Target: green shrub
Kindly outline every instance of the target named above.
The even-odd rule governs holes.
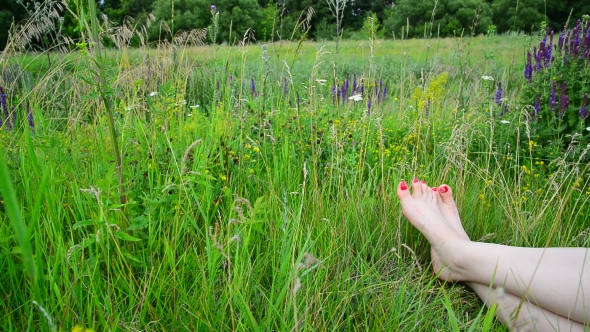
[[[524,76],[527,82],[523,96],[526,103],[531,106],[528,119],[536,142],[544,146],[565,149],[574,147],[579,151],[587,146],[590,141],[590,119],[588,112],[588,92],[590,92],[590,22],[583,22],[579,20],[573,30],[564,30],[559,34],[557,43],[554,43],[554,31],[548,31],[543,37],[538,46],[534,46],[532,51],[527,52],[527,59],[524,71]]]

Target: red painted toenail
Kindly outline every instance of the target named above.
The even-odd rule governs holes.
[[[426,183],[425,180],[423,180],[420,182],[425,184]]]
[[[420,180],[416,178],[413,180],[413,183],[418,183]]]
[[[435,186],[433,189],[432,187],[432,191],[435,191],[436,193],[437,189]]]
[[[401,190],[407,190],[408,188],[407,183],[404,181],[402,181],[400,185]]]
[[[441,193],[445,193],[448,192],[449,188],[447,186],[443,186],[440,190]]]

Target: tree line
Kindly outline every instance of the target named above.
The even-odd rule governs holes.
[[[422,38],[503,33],[509,31],[517,31],[529,33],[549,27],[555,31],[561,31],[567,22],[574,22],[585,14],[590,15],[590,1],[558,0],[346,0],[97,0],[102,17],[106,17],[114,25],[121,25],[126,18],[140,19],[151,13],[156,20],[146,32],[149,41],[166,38],[178,31],[212,27],[214,15],[218,15],[216,42],[236,42],[248,31],[257,41],[265,41],[291,38],[296,26],[301,23],[302,13],[309,8],[313,10],[305,23],[310,27],[306,30],[307,38],[317,40],[330,40],[335,38],[336,32],[341,30],[341,37],[346,39],[365,38],[368,18],[372,18],[373,26],[380,28],[375,32],[378,38]],[[29,18],[42,3],[59,2],[64,3],[63,18],[54,22],[55,31],[74,40],[79,36],[79,26],[73,14],[86,4],[86,0],[3,0],[0,6],[0,49],[5,49],[11,26]],[[336,18],[328,3],[347,1],[342,13],[342,25],[340,30],[336,26]],[[40,40],[36,43],[45,45],[47,41]],[[168,33],[162,33],[165,25]]]

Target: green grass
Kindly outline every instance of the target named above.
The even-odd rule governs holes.
[[[94,57],[81,50],[56,56],[51,70],[43,56],[12,56],[3,62],[15,79],[1,83],[18,112],[17,129],[0,129],[0,141],[8,169],[1,180],[3,199],[0,209],[0,309],[2,330],[49,329],[48,323],[35,299],[59,329],[69,331],[77,324],[101,330],[419,330],[482,329],[490,324],[477,297],[463,286],[441,283],[431,274],[428,242],[404,220],[395,193],[397,182],[418,177],[434,185],[447,182],[454,190],[467,232],[475,240],[524,246],[588,246],[588,176],[583,166],[540,157],[538,145],[521,146],[512,134],[519,127],[524,138],[526,133],[518,115],[524,53],[530,36],[463,39],[375,41],[371,58],[370,42],[343,42],[338,56],[332,53],[333,44],[304,42],[298,52],[296,43],[270,44],[266,63],[260,45],[243,47],[195,47],[110,50],[99,64],[106,75],[106,95],[113,101],[118,141],[123,161],[123,183],[119,182],[104,106],[93,83]],[[331,87],[335,78],[341,83],[347,74],[365,78],[368,92],[381,77],[388,85],[388,94],[380,104],[374,96],[370,113],[366,100],[333,105]],[[483,74],[503,81],[511,108],[509,129],[490,113],[495,87],[481,80]],[[415,90],[420,85],[432,98],[428,117]],[[35,129],[31,131],[24,118],[27,102],[36,120]],[[431,81],[448,72],[446,83],[428,91]],[[18,202],[6,194],[10,176]],[[251,96],[251,79],[255,79],[258,95]],[[490,329],[505,330],[496,321]],[[282,91],[286,78],[289,92]]]

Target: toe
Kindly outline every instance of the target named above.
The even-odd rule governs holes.
[[[405,181],[401,181],[398,185],[397,194],[400,200],[402,200],[402,201],[406,199],[411,198],[411,195],[407,184]]]
[[[412,182],[412,188],[413,196],[416,197],[421,197],[423,193],[421,183],[419,179],[415,178]]]
[[[440,186],[439,185],[438,189],[442,202],[446,204],[454,204],[454,201],[452,193],[450,186],[444,184]]]
[[[431,188],[429,187],[425,181],[421,181],[420,183],[422,192],[423,192],[424,197],[428,198],[429,200],[433,198],[433,192]]]

